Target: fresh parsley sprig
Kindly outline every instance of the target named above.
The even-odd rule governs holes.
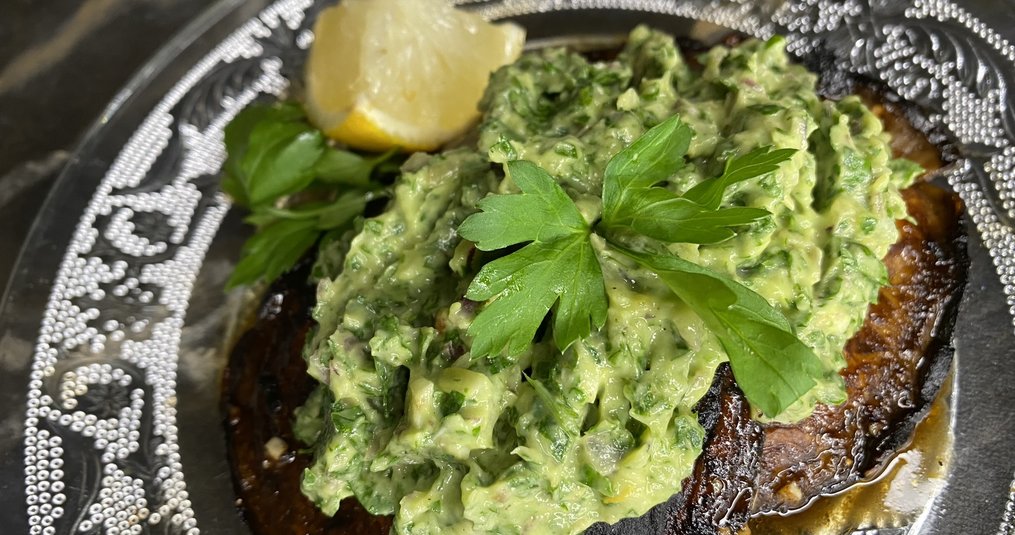
[[[720,208],[723,193],[730,185],[770,173],[794,153],[793,149],[772,150],[768,147],[763,147],[727,161],[723,175],[715,179],[704,181],[681,196],[657,185],[684,165],[683,159],[693,134],[690,128],[675,116],[651,129],[610,160],[605,171],[603,190],[603,224],[606,232],[627,230],[662,241],[703,244],[716,243],[732,238],[735,234],[729,227],[746,225],[769,216],[766,210],[747,207]]]
[[[467,218],[458,229],[460,235],[476,244],[477,249],[490,251],[526,242],[531,242],[518,251],[484,265],[469,287],[465,297],[482,302],[497,296],[474,321],[469,331],[473,337],[472,350],[474,357],[497,354],[505,350],[508,355],[518,355],[530,344],[540,324],[552,306],[559,301],[553,331],[556,344],[563,350],[579,338],[589,335],[592,323],[597,329],[605,325],[607,304],[602,272],[590,240],[591,229],[573,202],[546,171],[528,161],[511,161],[506,166],[507,175],[522,190],[521,194],[487,196],[478,203],[481,211]]]
[[[362,213],[368,201],[380,195],[380,185],[371,176],[390,170],[392,152],[366,157],[329,146],[323,134],[308,122],[300,105],[291,101],[272,105],[251,105],[244,109],[226,126],[224,134],[227,153],[222,188],[237,204],[252,211],[245,221],[257,227],[257,231],[244,245],[241,258],[227,284],[227,289],[261,280],[273,280],[297,263],[324,233],[340,231]],[[279,202],[290,199],[283,208]]]
[[[716,337],[727,354],[738,384],[751,404],[770,417],[778,415],[812,388],[825,371],[824,365],[808,346],[798,339],[787,319],[761,296],[728,277],[677,257],[642,253],[615,246],[619,251],[655,273],[681,301],[690,307]]]
[[[722,176],[706,180],[681,195],[659,186],[682,166],[693,132],[675,116],[654,127],[610,160],[604,173],[602,221],[594,227],[609,246],[659,276],[674,294],[698,315],[727,352],[737,381],[750,402],[769,416],[776,416],[812,388],[825,367],[811,349],[798,339],[786,318],[758,294],[726,276],[671,255],[661,255],[632,250],[624,244],[623,235],[633,233],[665,242],[716,243],[734,237],[733,227],[749,224],[771,215],[766,210],[746,207],[721,207],[723,196],[731,185],[770,174],[796,150],[761,147],[727,161]],[[593,230],[572,201],[549,174],[531,162],[515,161],[506,164],[507,174],[523,193],[490,196],[479,203],[480,211],[465,220],[458,233],[486,252],[528,242],[519,250],[486,264],[468,288],[466,298],[491,301],[481,310],[469,328],[474,359],[492,354],[519,355],[531,342],[541,322],[556,302],[553,323],[554,340],[560,351],[605,324],[607,301],[601,267],[591,240]]]

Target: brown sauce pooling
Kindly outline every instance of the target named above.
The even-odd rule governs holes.
[[[863,529],[910,526],[923,512],[927,505],[942,489],[949,469],[954,438],[951,428],[951,380],[942,389],[927,415],[914,430],[912,443],[889,462],[882,474],[872,481],[858,483],[841,492],[816,499],[803,509],[788,515],[773,514],[756,516],[750,520],[743,535],[837,535]]]

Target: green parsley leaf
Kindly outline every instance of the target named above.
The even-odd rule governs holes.
[[[505,352],[510,356],[517,356],[530,345],[539,326],[551,307],[559,301],[554,319],[553,332],[556,345],[562,351],[579,338],[590,334],[590,323],[599,329],[605,323],[607,304],[601,268],[589,238],[590,229],[576,206],[550,175],[531,162],[513,161],[506,165],[507,174],[521,190],[521,194],[488,196],[479,203],[481,212],[472,215],[463,222],[458,231],[462,237],[476,243],[477,248],[489,251],[525,242],[531,242],[520,250],[486,264],[467,289],[466,298],[479,301],[496,298],[485,306],[470,326],[469,333],[473,338],[472,353],[474,359]]]
[[[812,350],[796,337],[787,319],[759,295],[730,278],[674,256],[662,256],[633,251],[617,243],[618,233],[634,233],[667,242],[716,243],[735,236],[730,227],[743,225],[768,216],[768,211],[747,207],[721,207],[724,194],[731,185],[775,171],[795,150],[763,147],[728,160],[722,176],[702,182],[680,196],[659,185],[682,167],[693,132],[675,116],[655,126],[610,160],[604,173],[602,226],[606,242],[654,273],[705,322],[727,353],[737,379],[749,401],[769,416],[776,416],[811,389],[828,370]],[[479,202],[480,212],[469,217],[459,228],[459,234],[482,250],[491,251],[528,242],[520,250],[485,264],[468,288],[466,298],[491,301],[480,311],[470,328],[473,356],[516,355],[527,349],[547,312],[557,303],[553,332],[556,345],[562,350],[591,331],[589,323],[600,329],[605,322],[607,304],[601,269],[590,239],[591,231],[575,205],[548,173],[528,161],[511,161],[505,167],[522,194],[490,196]]]
[[[387,162],[398,152],[394,149],[390,150],[372,157],[365,157],[353,152],[329,148],[318,161],[315,166],[314,171],[317,179],[326,184],[345,185],[366,188],[372,187],[371,176],[378,167]]]
[[[323,233],[344,230],[364,209],[368,201],[378,196],[380,184],[371,181],[371,177],[383,171],[397,171],[397,162],[391,162],[394,151],[369,157],[330,147],[321,132],[309,124],[301,107],[295,103],[280,103],[272,105],[253,104],[244,109],[226,126],[224,134],[227,153],[222,188],[236,203],[252,210],[245,222],[259,227],[258,232],[245,244],[240,261],[227,287],[252,283],[262,278],[272,280],[294,265]],[[276,239],[286,243],[271,244]],[[288,207],[278,208],[284,202]]]
[[[643,235],[662,241],[705,244],[722,242],[733,237],[735,233],[727,227],[744,225],[766,217],[770,214],[764,209],[744,207],[735,207],[720,209],[711,209],[677,195],[663,188],[646,188],[634,192],[622,209],[609,220],[603,220],[607,228],[614,230],[626,228]]]
[[[715,179],[704,181],[681,196],[656,185],[681,168],[693,132],[675,116],[653,128],[614,157],[607,166],[604,178],[604,205],[603,224],[608,231],[629,230],[661,241],[705,244],[719,242],[732,238],[735,234],[729,227],[748,224],[768,216],[768,212],[762,209],[743,207],[720,208],[723,194],[730,185],[774,171],[781,162],[789,158],[796,151],[792,149],[773,150],[766,146],[728,161],[723,175]]]
[[[826,373],[825,366],[809,347],[796,337],[787,319],[761,296],[728,277],[676,257],[646,254],[615,246],[624,254],[658,275],[680,300],[687,304],[715,335],[726,352],[738,384],[751,404],[760,409],[770,418],[778,415],[809,391],[815,384],[815,378]]]
[[[357,190],[352,190],[343,193],[334,201],[316,204],[290,209],[277,208],[269,206],[258,208],[245,220],[249,223],[261,226],[280,219],[311,219],[316,220],[316,228],[320,230],[330,230],[344,227],[357,216],[361,214],[367,202],[377,196],[370,193]]]
[[[546,242],[562,237],[578,234],[588,235],[588,225],[573,202],[554,180],[543,170],[530,161],[512,161],[507,164],[508,175],[523,192],[518,194],[488,196],[479,201],[477,205],[481,212],[472,215],[461,224],[458,231],[461,236],[475,243],[480,250],[489,251],[528,241]]]
[[[275,279],[298,262],[301,257],[311,248],[318,239],[319,233],[314,219],[284,219],[275,222],[259,230],[244,244],[242,256],[226,285],[227,290],[242,285],[251,284],[262,278],[270,281]]]
[[[395,154],[394,150],[372,156],[365,156],[328,146],[323,134],[309,123],[299,105],[290,103],[272,105],[251,105],[240,112],[225,128],[225,141],[228,156],[223,167],[225,174],[222,187],[238,204],[251,207],[270,205],[281,197],[304,190],[313,182],[330,185],[343,185],[367,189],[377,187],[370,179],[374,171],[388,163]]]
[[[442,416],[446,416],[460,411],[466,399],[465,395],[461,392],[454,390],[447,392],[436,391],[438,406]]]
[[[317,228],[324,231],[328,231],[348,227],[354,219],[362,214],[368,202],[378,197],[369,192],[353,190],[343,193],[318,213]]]
[[[755,104],[747,107],[747,109],[760,113],[764,115],[772,115],[777,113],[781,111],[786,108],[773,104]]]
[[[227,151],[227,158],[223,166],[225,174],[223,189],[239,204],[248,206],[262,204],[271,200],[274,193],[281,190],[282,194],[298,189],[313,177],[310,170],[325,149],[324,137],[306,122],[302,109],[295,103],[282,103],[274,105],[251,105],[240,112],[224,129],[224,138]]]
[[[573,437],[580,434],[581,416],[569,405],[564,397],[552,394],[549,390],[542,382],[531,377],[523,373],[526,381],[533,389],[536,397],[550,414],[554,421],[564,432]]]
[[[894,158],[889,161],[888,167],[892,172],[892,179],[900,189],[910,186],[918,177],[927,171],[920,164],[904,158]]]
[[[278,198],[306,188],[314,178],[314,165],[324,152],[325,144],[323,134],[300,122],[282,123],[264,122],[257,125],[251,133],[248,149],[240,163],[241,181],[245,186],[248,200],[251,206],[268,204]]]
[[[245,243],[240,259],[227,285],[227,290],[240,285],[251,284],[262,278],[271,281],[295,265],[323,233],[338,231],[348,228],[356,217],[361,215],[367,202],[376,196],[372,193],[359,190],[351,190],[341,194],[336,200],[292,209],[282,209],[269,206],[258,207],[245,221],[258,227],[258,231]]]
[[[710,180],[705,180],[684,193],[683,198],[702,205],[709,209],[714,210],[719,208],[725,191],[729,186],[747,180],[764,176],[778,169],[779,165],[790,158],[796,153],[796,149],[781,149],[773,150],[771,146],[763,146],[755,149],[743,155],[727,160],[724,172],[720,177]]]
[[[240,111],[224,129],[224,141],[227,148],[227,157],[223,167],[226,176],[223,182],[223,189],[232,196],[237,203],[248,204],[245,187],[241,180],[243,173],[240,168],[240,163],[248,152],[251,133],[258,124],[275,122],[282,123],[299,120],[305,115],[298,104],[286,102],[273,105],[251,105]]]
[[[648,130],[648,131],[612,158],[605,169],[602,200],[604,220],[613,221],[618,220],[618,213],[627,203],[630,197],[664,180],[670,176],[684,164],[684,158],[693,134],[691,128],[682,122],[677,115]]]

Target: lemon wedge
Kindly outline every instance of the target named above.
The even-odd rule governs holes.
[[[445,0],[343,0],[338,5],[322,10],[314,27],[315,40],[311,48],[305,73],[307,111],[312,121],[330,137],[356,148],[379,151],[394,147],[410,150],[432,150],[466,130],[478,116],[477,106],[492,71],[518,58],[524,43],[525,31],[513,23],[491,24],[476,14],[458,10]]]

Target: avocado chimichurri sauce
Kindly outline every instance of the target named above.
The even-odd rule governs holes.
[[[397,533],[576,533],[596,522],[640,515],[677,492],[701,449],[703,431],[690,409],[709,387],[716,366],[727,358],[713,334],[650,273],[635,269],[605,248],[598,250],[610,306],[606,326],[561,353],[545,332],[518,359],[470,358],[468,326],[483,305],[462,298],[478,267],[470,246],[455,231],[486,194],[516,192],[498,165],[514,158],[533,161],[553,175],[590,222],[599,215],[603,170],[611,157],[654,125],[675,114],[694,129],[685,164],[666,185],[677,193],[720,173],[727,157],[764,145],[800,149],[774,173],[735,185],[723,204],[765,208],[773,216],[741,228],[733,239],[714,245],[673,244],[669,248],[680,257],[728,275],[762,295],[789,318],[798,336],[828,364],[828,375],[777,419],[795,420],[806,416],[817,402],[838,403],[845,397],[838,374],[845,342],[857,330],[887,275],[881,259],[897,237],[894,219],[906,216],[899,192],[921,169],[911,162],[892,159],[880,122],[854,96],[832,103],[815,95],[815,75],[789,62],[781,39],[715,48],[700,57],[701,69],[690,69],[669,36],[638,27],[617,60],[598,64],[560,48],[533,52],[493,74],[483,102],[477,145],[409,159],[386,211],[364,221],[355,236],[321,253],[322,270],[335,276],[321,280],[314,317],[319,324],[304,352],[310,374],[322,383],[295,416],[297,436],[314,447],[315,463],[304,472],[302,489],[325,513],[333,514],[345,498],[354,497],[372,514],[393,514]]]

